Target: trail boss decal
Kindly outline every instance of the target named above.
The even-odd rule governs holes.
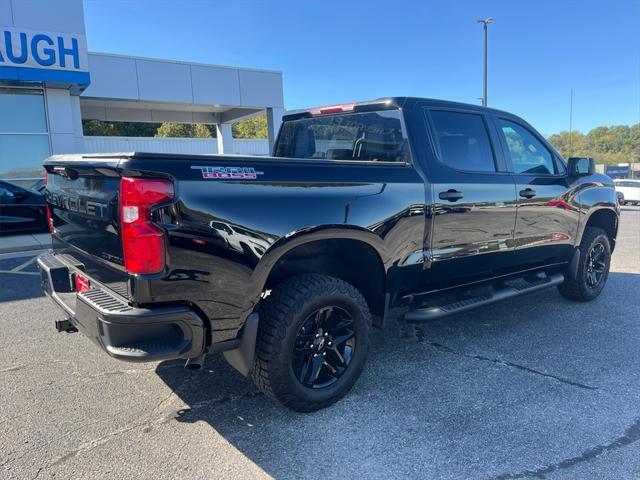
[[[265,172],[257,171],[252,167],[230,167],[208,166],[191,166],[191,169],[196,169],[201,171],[203,179],[236,179],[240,180],[253,179],[257,179],[257,175],[263,175]]]

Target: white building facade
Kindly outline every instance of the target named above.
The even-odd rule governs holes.
[[[151,151],[197,153],[231,153],[268,154],[284,110],[281,72],[88,52],[82,0],[0,0],[0,178],[21,178],[41,176],[41,162],[50,154],[104,151]],[[217,139],[168,139],[83,136],[83,119],[107,121],[197,123],[216,125]],[[232,138],[231,124],[261,113],[267,114],[269,141],[251,141]]]

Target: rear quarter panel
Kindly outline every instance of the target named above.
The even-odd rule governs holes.
[[[283,254],[300,243],[327,238],[348,238],[361,240],[376,249],[387,270],[421,268],[425,220],[424,215],[425,190],[423,180],[412,167],[400,164],[351,164],[332,162],[285,161],[278,159],[235,158],[226,156],[194,160],[165,161],[161,168],[176,178],[176,221],[167,227],[169,242],[168,273],[164,278],[151,280],[148,301],[189,301],[201,309],[211,321],[214,343],[234,338],[244,319],[255,306],[271,268]],[[253,180],[204,179],[198,166],[230,166],[250,167],[261,173]],[[126,163],[123,168],[143,168],[134,160]]]

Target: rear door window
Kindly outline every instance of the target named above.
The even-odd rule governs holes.
[[[446,111],[429,111],[434,126],[439,148],[440,160],[448,166],[457,170],[483,172],[496,172],[496,166],[493,151],[484,119],[482,115],[469,113]]]
[[[555,168],[552,154],[534,134],[524,127],[516,123],[503,119],[498,118],[498,122],[506,141],[511,160],[514,173],[533,174],[553,174],[557,173]]]
[[[409,162],[409,149],[406,135],[403,129],[400,110],[384,111],[322,116],[284,121],[279,136],[275,156],[291,158],[382,162]]]

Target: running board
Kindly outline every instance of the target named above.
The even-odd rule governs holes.
[[[486,305],[543,289],[558,285],[564,281],[564,277],[560,272],[540,278],[540,277],[530,280],[526,280],[522,278],[516,280],[499,288],[494,288],[486,293],[479,295],[470,296],[465,299],[442,305],[437,305],[426,307],[420,307],[416,309],[408,311],[404,316],[404,320],[408,322],[418,322],[434,320],[450,315],[463,312],[484,305]]]

